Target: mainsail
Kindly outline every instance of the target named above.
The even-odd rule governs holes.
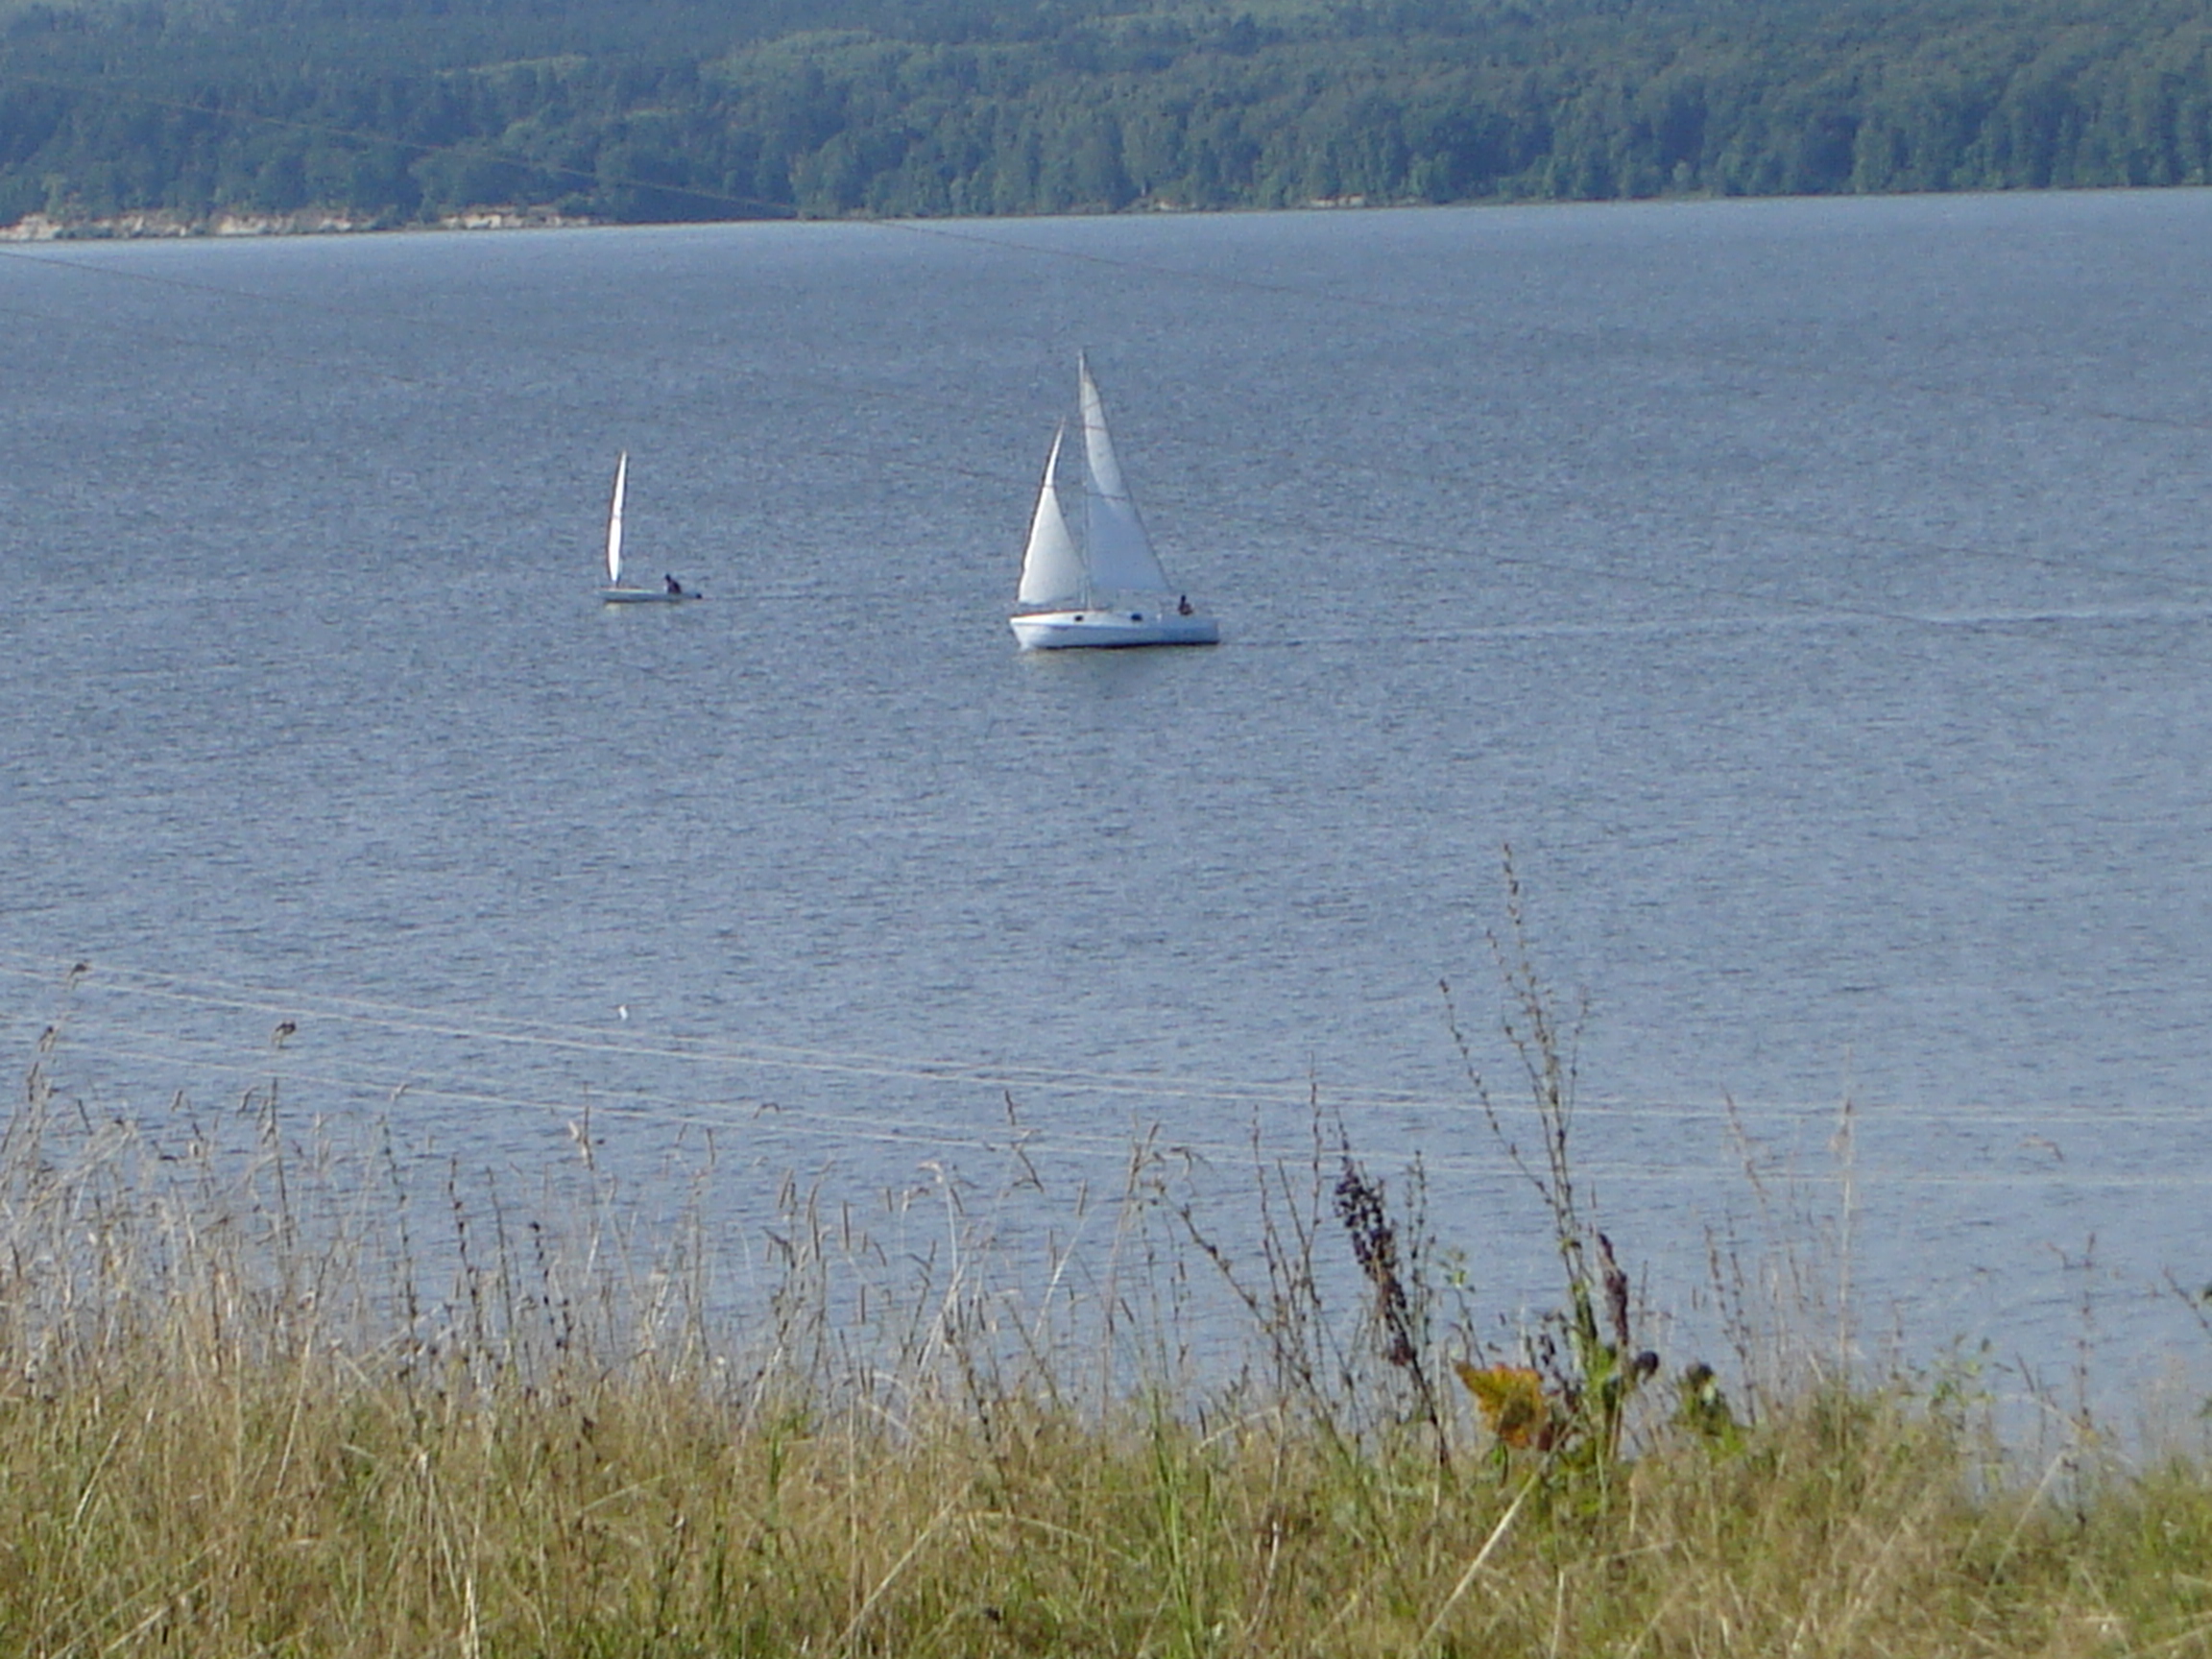
[[[1057,463],[1064,436],[1064,427],[1055,436],[1043,479],[1024,555],[1018,592],[1019,603],[1034,605],[1079,598],[1085,591],[1084,568],[1058,501],[1055,482]]]
[[[606,557],[609,584],[619,585],[626,484],[627,451],[620,454],[610,513]]]
[[[1091,582],[1098,589],[1160,592],[1170,586],[1150,542],[1113,451],[1099,393],[1083,358],[1079,355],[1080,401],[1090,482],[1086,515],[1086,538]]]

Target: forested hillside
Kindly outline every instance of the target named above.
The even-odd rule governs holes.
[[[804,215],[1000,213],[1370,202],[2012,188],[2212,182],[2212,5],[2162,0],[1323,0],[1119,9],[1109,0],[128,0],[73,5],[0,0],[0,225],[36,213],[81,221],[141,209],[276,214],[325,208],[396,224],[497,204],[623,221]]]

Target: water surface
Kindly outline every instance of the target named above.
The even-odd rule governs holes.
[[[0,414],[0,680],[16,733],[0,757],[1,960],[19,1046],[65,1015],[64,1077],[105,1107],[219,1096],[280,1065],[321,1110],[387,1112],[473,1160],[529,1162],[589,1103],[631,1140],[712,1123],[763,1169],[826,1166],[868,1189],[999,1131],[1009,1094],[1053,1156],[1113,1166],[1134,1124],[1232,1163],[1251,1131],[1293,1148],[1316,1094],[1383,1166],[1419,1148],[1435,1170],[1440,1230],[1487,1263],[1502,1307],[1543,1292],[1541,1226],[1481,1123],[1438,983],[1447,979],[1479,1070],[1513,1097],[1493,949],[1510,844],[1539,960],[1580,1026],[1583,1157],[1612,1231],[1669,1306],[1694,1302],[1708,1236],[1749,1205],[1728,1119],[1837,1191],[1830,1136],[1847,1100],[1860,1305],[1920,1354],[1986,1334],[2036,1366],[2069,1364],[2086,1322],[2116,1369],[2198,1358],[2203,1339],[2165,1284],[2211,1275],[2201,1219],[2212,1052],[2212,192],[875,226],[781,226],[13,249],[0,262],[12,347]],[[1223,619],[1216,651],[1023,659],[1003,623],[1036,476],[1082,346],[1093,354],[1131,480],[1172,573]],[[601,611],[591,597],[616,450],[631,452],[630,557],[706,589],[705,605]]]

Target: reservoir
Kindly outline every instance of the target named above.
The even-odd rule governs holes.
[[[1482,1315],[1510,1325],[1551,1305],[1548,1222],[1480,1106],[1531,1151],[1501,965],[1519,962],[1503,872],[1509,846],[1528,947],[1575,1065],[1577,1173],[1646,1298],[1710,1343],[1717,1254],[1782,1215],[1869,1364],[1991,1347],[2008,1390],[2039,1395],[2081,1364],[2130,1391],[2209,1357],[2183,1292],[2212,1277],[2212,192],[2198,191],[14,246],[0,252],[11,347],[0,411],[0,694],[12,713],[0,765],[0,1035],[96,1117],[217,1116],[275,1079],[296,1119],[387,1124],[422,1168],[525,1183],[587,1134],[637,1192],[712,1142],[705,1207],[737,1256],[755,1247],[785,1173],[878,1207],[887,1191],[1008,1192],[1011,1144],[1067,1189],[1111,1191],[1147,1140],[1233,1215],[1256,1159],[1311,1160],[1315,1116],[1394,1183],[1418,1153],[1438,1244],[1462,1252]],[[1221,623],[1212,650],[1021,654],[1005,623],[1043,460],[1084,349],[1112,407],[1119,457],[1167,567]],[[609,487],[626,451],[629,567],[706,593],[685,606],[598,604]]]

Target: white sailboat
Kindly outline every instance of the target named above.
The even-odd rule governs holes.
[[[1136,509],[1114,453],[1098,391],[1084,360],[1079,354],[1079,388],[1087,473],[1082,544],[1072,537],[1059,502],[1056,476],[1065,427],[1053,440],[1032,521],[1010,627],[1023,649],[1214,644],[1219,638],[1217,624],[1172,589]]]
[[[621,584],[623,536],[627,472],[627,451],[619,455],[609,517],[606,549],[607,587],[601,589],[600,598],[608,604],[672,603],[704,597],[682,587],[673,576],[664,577],[661,589],[626,587]]]

